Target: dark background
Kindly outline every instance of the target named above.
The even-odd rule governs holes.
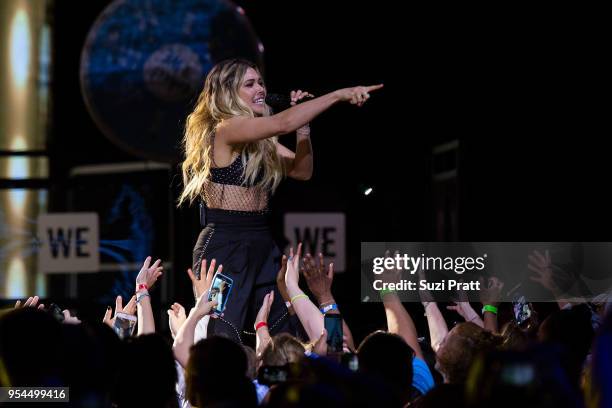
[[[312,123],[315,158],[315,175],[309,182],[286,181],[273,201],[275,231],[279,236],[283,210],[342,211],[347,213],[348,270],[335,278],[335,295],[357,338],[385,322],[381,305],[363,305],[359,298],[359,242],[364,241],[426,241],[453,238],[466,241],[610,241],[611,201],[607,193],[609,160],[605,139],[610,133],[604,121],[604,79],[603,27],[591,19],[594,11],[554,8],[504,8],[425,6],[399,7],[399,2],[301,2],[239,1],[265,48],[265,78],[270,92],[283,93],[299,88],[319,95],[341,87],[384,83],[386,88],[375,93],[364,107],[335,106]],[[134,161],[139,159],[119,150],[98,131],[85,107],[79,85],[80,51],[91,24],[109,1],[72,2],[57,0],[54,10],[53,128],[49,144],[51,171],[50,211],[67,210],[70,168],[82,164]],[[191,250],[199,229],[196,209],[182,208],[174,211],[167,241],[172,241],[174,269],[166,274],[172,282],[168,302],[179,301],[187,308],[192,305],[191,292],[184,270],[190,263]],[[459,140],[455,190],[458,222],[449,236],[436,232],[435,208],[445,207],[434,193],[432,148],[442,141]],[[103,316],[103,305],[90,304],[81,299],[71,302],[97,318]],[[178,175],[167,185],[172,197],[181,190]],[[166,301],[156,298],[157,308],[165,316]],[[280,140],[291,147],[294,137],[286,135]],[[370,185],[374,192],[366,197],[361,192]]]

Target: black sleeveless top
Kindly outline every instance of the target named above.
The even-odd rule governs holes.
[[[257,177],[254,183],[244,182],[244,174],[245,163],[243,163],[242,155],[238,155],[229,166],[223,167],[212,167],[210,173],[209,178],[205,183],[203,187],[203,200],[206,209],[217,209],[235,213],[250,214],[264,214],[268,212],[268,204],[271,193],[268,189],[262,188],[259,184],[263,177],[263,168],[261,168]]]

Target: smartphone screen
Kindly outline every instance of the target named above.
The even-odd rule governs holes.
[[[343,349],[343,337],[342,318],[340,314],[325,314],[324,319],[324,326],[327,332],[327,337],[328,353],[341,353]]]
[[[226,276],[218,273],[214,276],[213,281],[208,297],[208,301],[217,300],[217,305],[213,311],[214,313],[219,314],[223,313],[225,309],[230,292],[233,285],[233,280]]]
[[[531,316],[531,309],[529,303],[527,303],[524,296],[517,296],[513,301],[513,308],[515,320],[519,326],[520,325],[527,321]]]
[[[47,310],[53,317],[61,323],[63,323],[65,319],[65,317],[60,307],[53,303],[52,303]]]
[[[262,366],[259,370],[258,383],[266,385],[272,385],[280,383],[287,381],[289,374],[286,366]]]
[[[358,371],[359,366],[357,354],[353,353],[347,353],[342,355],[341,362],[342,365],[350,370],[355,372]]]
[[[132,336],[136,325],[137,318],[131,315],[119,312],[115,315],[114,329],[118,336],[122,339]]]

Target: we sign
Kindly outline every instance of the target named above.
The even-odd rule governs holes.
[[[38,266],[39,272],[46,273],[60,272],[64,273],[73,272],[99,272],[99,236],[98,215],[94,213],[62,213],[60,214],[43,214],[38,217],[37,233],[41,244],[38,259]]]
[[[290,245],[296,247],[298,242],[302,242],[303,246],[302,252],[304,254],[308,252],[318,257],[318,253],[322,253],[326,264],[334,262],[334,272],[343,272],[345,269],[345,213],[286,213],[284,217],[284,233]]]

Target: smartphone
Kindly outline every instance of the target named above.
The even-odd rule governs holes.
[[[341,361],[342,366],[354,372],[357,372],[359,368],[358,359],[357,354],[353,353],[344,353],[346,354],[342,354]]]
[[[501,373],[499,375],[502,384],[513,387],[525,387],[535,383],[537,376],[538,369],[534,364],[523,361],[521,362],[508,362],[502,363]]]
[[[47,312],[51,314],[55,319],[61,323],[63,323],[65,319],[65,317],[62,310],[59,306],[54,303],[53,303],[48,307]]]
[[[530,304],[526,300],[524,296],[520,295],[515,297],[512,302],[513,306],[514,317],[516,322],[519,326],[529,320],[533,313],[532,312]]]
[[[327,313],[324,317],[324,326],[327,332],[327,337],[328,353],[341,353],[343,350],[343,337],[342,316],[339,314],[331,314]]]
[[[258,383],[263,385],[267,385],[269,386],[287,381],[289,374],[287,366],[261,366],[258,372]]]
[[[208,301],[217,300],[217,306],[213,309],[213,313],[220,315],[225,309],[233,284],[233,280],[227,276],[217,273],[214,277],[208,296]]]
[[[118,336],[122,339],[132,336],[135,328],[137,319],[136,316],[131,315],[120,312],[115,315],[114,329]]]

